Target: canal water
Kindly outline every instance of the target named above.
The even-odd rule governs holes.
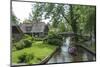
[[[95,57],[86,51],[82,50],[84,49],[78,48],[76,57],[74,54],[74,56],[68,53],[68,48],[69,48],[71,43],[70,42],[70,37],[67,37],[63,43],[63,45],[61,47],[52,57],[47,63],[47,64],[58,63],[63,63],[67,62],[65,63],[72,62],[76,62],[87,61],[91,61],[95,60]]]

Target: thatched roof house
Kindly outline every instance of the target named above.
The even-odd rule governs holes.
[[[32,23],[21,23],[20,25],[20,29],[24,32],[22,33],[31,33],[32,27]]]
[[[24,33],[28,34],[32,34],[34,36],[40,37],[45,36],[48,32],[48,25],[43,22],[36,22],[32,23],[24,23],[20,24],[20,27],[23,32]]]
[[[11,29],[12,33],[12,39],[17,40],[21,39],[21,38],[23,35],[23,33],[18,24],[12,23],[11,27],[12,31]]]

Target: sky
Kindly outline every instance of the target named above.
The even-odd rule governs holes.
[[[20,18],[20,22],[23,22],[24,20],[29,18],[29,15],[32,11],[32,5],[35,3],[27,2],[14,2],[13,0],[12,5],[12,9],[15,15],[19,20]],[[46,23],[50,22],[49,21],[49,19],[45,20],[44,18],[42,21]]]
[[[31,14],[32,9],[31,11],[32,7],[32,3],[28,2],[30,3],[24,2],[12,2],[12,9],[16,17],[22,21],[25,19],[28,19],[29,15],[30,12]]]

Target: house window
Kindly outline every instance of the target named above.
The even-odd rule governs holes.
[[[26,31],[29,32],[31,31],[31,27],[26,27]]]

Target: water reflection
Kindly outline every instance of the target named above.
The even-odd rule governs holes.
[[[68,53],[68,49],[70,45],[70,37],[67,37],[64,42],[60,49],[56,52],[54,56],[47,62],[48,64],[53,63],[58,63],[69,62],[73,62],[84,61],[88,61],[95,60],[95,57],[93,56],[89,53],[85,51],[80,48],[78,48],[77,53],[77,54],[78,55],[74,56]]]

